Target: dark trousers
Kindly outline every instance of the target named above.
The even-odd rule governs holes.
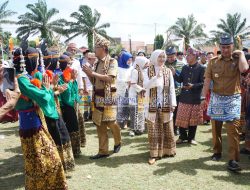
[[[180,133],[180,137],[178,137],[182,140],[188,140],[190,143],[190,141],[195,139],[196,132],[197,126],[189,126],[188,128],[184,128],[180,127],[179,129]]]
[[[173,115],[173,119],[174,127],[176,130],[178,126],[175,125],[177,114],[178,107],[179,101],[179,99],[180,95],[176,96],[176,99],[177,105],[175,109]]]

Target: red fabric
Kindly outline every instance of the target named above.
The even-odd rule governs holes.
[[[42,84],[40,80],[35,78],[33,79],[30,80],[30,81],[32,84],[40,89]]]
[[[71,77],[72,69],[68,67],[63,71],[63,75],[62,73],[64,81],[67,83],[71,80]]]
[[[178,106],[177,115],[175,125],[183,128],[187,128],[190,126],[196,126],[202,124],[203,120],[203,114],[201,104],[188,104],[182,103],[180,102]]]
[[[48,76],[50,80],[51,82],[53,78],[53,72],[50,70],[46,70],[45,72]]]
[[[1,124],[3,122],[14,122],[18,120],[18,113],[14,110],[13,110],[9,112],[0,120]],[[7,102],[5,98],[2,93],[1,91],[0,94],[0,107],[2,106]]]

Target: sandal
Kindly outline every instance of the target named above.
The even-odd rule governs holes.
[[[156,158],[152,157],[151,158],[150,157],[148,161],[149,165],[151,165],[155,164],[156,160]]]

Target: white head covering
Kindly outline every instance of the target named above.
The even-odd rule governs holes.
[[[135,58],[135,64],[139,66],[141,70],[144,66],[146,66],[144,65],[150,61],[145,57],[139,56],[138,56]]]
[[[158,49],[154,51],[153,51],[151,55],[150,60],[153,65],[158,66],[157,60],[160,54],[162,53],[166,54],[164,50]]]

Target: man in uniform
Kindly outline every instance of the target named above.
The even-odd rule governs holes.
[[[175,74],[178,76],[180,75],[182,68],[185,64],[182,62],[178,61],[176,55],[176,51],[175,47],[171,46],[166,49],[167,58],[167,62],[166,60],[165,66],[171,69],[171,70],[175,70]],[[177,106],[174,112],[173,120],[174,124],[174,132],[176,136],[179,135],[179,131],[178,126],[175,125],[177,112],[179,100],[181,89],[181,83],[178,83],[175,79],[174,84],[175,82],[175,88],[176,96]]]
[[[208,109],[208,114],[211,118],[212,122],[212,126],[213,146],[214,153],[212,156],[212,160],[220,160],[222,151],[222,139],[221,134],[223,122],[225,122],[227,132],[228,144],[229,147],[228,152],[229,160],[228,165],[228,169],[232,171],[237,171],[242,170],[238,164],[239,158],[239,135],[240,115],[241,101],[240,78],[240,74],[248,70],[248,65],[243,52],[239,50],[235,50],[233,53],[233,39],[230,35],[224,34],[220,39],[220,43],[221,55],[216,57],[212,58],[207,67],[205,75],[205,79],[202,96],[203,101],[209,90],[211,80],[213,84],[210,101]]]
[[[118,64],[116,60],[110,57],[108,53],[108,49],[110,42],[98,34],[94,33],[95,43],[95,51],[98,61],[95,65],[94,71],[85,65],[83,67],[84,72],[88,75],[89,79],[92,80],[94,88],[93,91],[94,111],[93,109],[92,119],[97,127],[97,131],[99,142],[99,151],[97,155],[90,157],[91,159],[95,159],[104,158],[109,156],[108,147],[108,132],[107,128],[110,128],[114,138],[115,144],[113,153],[119,152],[121,145],[121,136],[120,129],[116,122],[117,107],[116,104],[116,88],[115,86],[117,75]]]

